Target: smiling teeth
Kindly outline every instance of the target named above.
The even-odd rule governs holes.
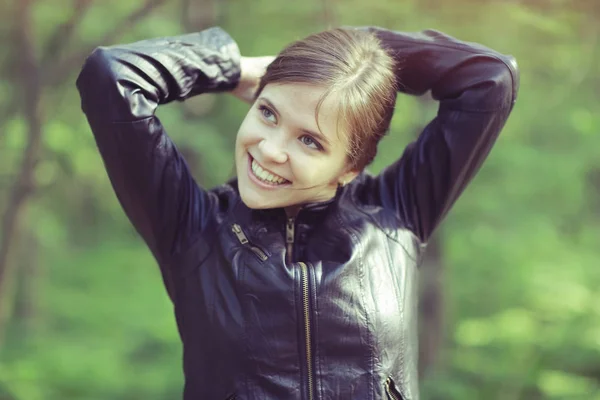
[[[281,177],[275,175],[269,172],[264,170],[255,160],[252,160],[251,168],[254,173],[260,180],[273,184],[282,184],[288,182],[287,180]]]

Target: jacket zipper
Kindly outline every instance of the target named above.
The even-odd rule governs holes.
[[[295,231],[295,218],[290,216],[287,220],[286,227],[286,260],[289,265],[293,262],[293,251]]]
[[[400,396],[396,394],[394,388],[394,384],[391,378],[389,376],[386,380],[385,384],[385,388],[388,395],[392,400],[403,400]]]
[[[232,230],[241,244],[247,247],[262,261],[266,261],[268,257],[264,251],[250,243],[247,237],[241,228],[240,224],[232,224]]]
[[[301,275],[302,297],[302,302],[304,330],[305,342],[307,379],[308,391],[308,400],[314,400],[314,380],[312,348],[311,321],[310,296],[310,285],[309,266],[303,262],[299,262]],[[293,251],[295,235],[295,217],[288,217],[286,225],[286,259],[289,265],[293,263]]]
[[[305,343],[306,351],[308,394],[308,400],[314,400],[314,385],[312,347],[311,323],[310,296],[310,285],[309,268],[307,264],[300,262],[302,286],[302,295],[303,305],[304,323]]]

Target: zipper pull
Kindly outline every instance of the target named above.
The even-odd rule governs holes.
[[[258,258],[262,261],[266,261],[268,258],[267,254],[262,250],[259,248],[255,246],[250,246],[251,249]]]
[[[291,244],[295,243],[294,242],[294,217],[290,217],[287,221],[286,228],[286,243]]]
[[[292,263],[293,259],[292,255],[293,251],[294,238],[295,234],[294,230],[295,230],[294,226],[295,218],[291,217],[287,219],[286,228],[286,245],[287,243],[286,250],[287,248],[286,257],[287,263],[290,264]]]
[[[398,396],[395,391],[395,387],[394,383],[390,377],[389,376],[386,380],[385,385],[386,391],[389,397],[393,400],[401,400]]]
[[[248,243],[249,242],[246,236],[239,225],[237,224],[233,224],[232,226],[232,230],[240,242],[240,243],[244,245]]]
[[[247,246],[261,261],[265,261],[269,258],[266,253],[258,247],[255,246],[250,243],[247,237],[241,228],[240,224],[232,224],[232,230],[241,244]]]

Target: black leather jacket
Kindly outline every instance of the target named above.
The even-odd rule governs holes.
[[[397,76],[403,93],[419,95],[429,91],[440,104],[438,113],[415,142],[407,147],[400,158],[376,177],[364,172],[329,201],[305,206],[294,219],[288,219],[283,209],[251,210],[241,202],[235,180],[209,191],[199,187],[154,112],[158,105],[208,92],[220,92],[234,88],[239,80],[239,52],[234,41],[219,27],[197,33],[96,49],[86,61],[77,83],[85,111],[116,194],[129,218],[156,257],[174,308],[184,351],[185,400],[346,399],[418,399],[417,362],[417,269],[426,241],[486,158],[515,102],[519,79],[515,60],[479,45],[462,42],[433,30],[412,34],[372,28],[398,61]]]

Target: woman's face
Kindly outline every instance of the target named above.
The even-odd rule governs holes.
[[[337,108],[335,96],[329,96],[322,104],[319,111],[319,125],[315,119],[315,114],[318,102],[326,90],[322,87],[303,84],[267,84],[245,118],[238,132],[236,142],[236,168],[241,198],[248,207],[256,209],[287,207],[328,200],[334,196],[339,183],[348,182],[358,174],[352,171],[347,171],[346,152],[348,141],[344,132],[337,133]]]

